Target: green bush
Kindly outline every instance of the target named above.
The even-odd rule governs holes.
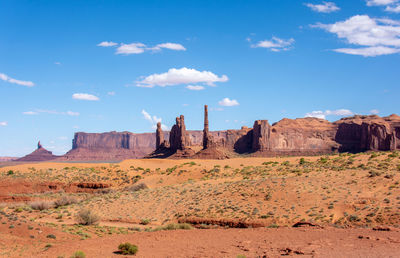
[[[138,252],[138,248],[137,246],[127,242],[127,243],[120,244],[118,247],[120,253],[124,255],[134,255]]]
[[[73,258],[86,258],[86,256],[84,252],[82,251],[77,251],[70,257]]]

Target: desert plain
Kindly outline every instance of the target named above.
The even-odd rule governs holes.
[[[79,257],[79,251],[89,257],[123,257],[118,252],[118,244],[128,242],[138,246],[137,257],[279,257],[283,255],[313,257],[400,257],[400,152],[389,152],[347,153],[319,156],[260,158],[245,156],[226,160],[174,159],[136,159],[113,163],[77,163],[73,162],[1,163],[0,174],[0,257]],[[83,210],[93,217],[93,224],[82,222],[79,215]]]

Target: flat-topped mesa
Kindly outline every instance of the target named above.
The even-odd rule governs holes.
[[[185,149],[188,145],[186,141],[186,129],[183,115],[180,115],[182,116],[176,118],[176,124],[172,127],[169,138],[170,146],[171,151],[175,152],[178,150],[185,150]]]
[[[162,130],[161,123],[159,122],[157,123],[156,138],[156,149],[159,149],[162,143],[164,143],[164,134]]]
[[[206,149],[211,147],[214,146],[213,139],[213,138],[209,131],[208,111],[208,105],[205,105],[204,108],[204,121],[203,138],[203,149]]]

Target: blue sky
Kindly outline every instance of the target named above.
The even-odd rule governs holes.
[[[155,123],[161,119],[165,127],[170,127],[179,113],[185,115],[188,129],[202,129],[203,104],[210,106],[210,130],[237,129],[243,125],[252,126],[255,119],[267,119],[272,123],[284,117],[293,118],[308,116],[315,116],[334,121],[351,114],[378,114],[384,116],[400,112],[399,97],[400,0],[351,0],[320,1],[315,0],[205,1],[70,1],[10,1],[0,1],[0,156],[20,156],[33,151],[39,139],[47,149],[61,155],[70,149],[74,131],[93,132],[120,131],[143,132],[153,131]]]

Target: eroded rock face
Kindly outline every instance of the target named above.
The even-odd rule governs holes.
[[[161,127],[161,123],[159,122],[157,123],[156,138],[156,149],[159,149],[162,143],[164,143],[164,134]]]
[[[204,121],[203,138],[203,149],[207,149],[212,147],[215,146],[213,140],[213,138],[209,131],[208,111],[208,107],[206,104],[204,107]]]
[[[184,150],[188,146],[186,132],[186,128],[183,115],[180,115],[182,116],[176,118],[176,123],[172,128],[170,132],[169,138],[170,148],[174,153],[178,150]]]
[[[372,150],[375,151],[384,151],[395,150],[399,148],[398,141],[398,133],[400,126],[400,117],[396,115],[392,115],[388,117],[380,117],[375,115],[369,116],[357,116],[346,118],[344,118],[334,123],[338,125],[337,133],[335,139],[340,145],[340,151],[345,152],[359,152]]]
[[[270,147],[271,127],[267,120],[258,120],[254,122],[253,131],[253,135],[252,150],[253,152],[258,151],[268,151],[271,149]]]
[[[59,157],[54,155],[49,151],[44,148],[43,147],[39,140],[37,147],[37,149],[31,153],[23,157],[16,160],[17,161],[23,161],[27,162],[34,161],[42,161],[53,160]]]

